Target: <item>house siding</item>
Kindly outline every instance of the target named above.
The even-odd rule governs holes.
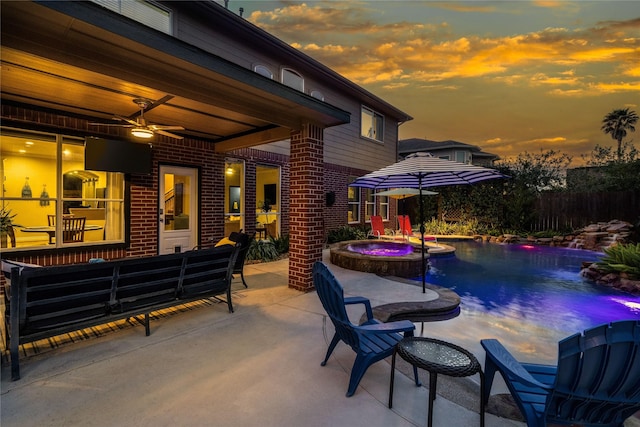
[[[325,144],[324,162],[358,168],[370,171],[386,166],[396,160],[398,131],[398,120],[386,114],[372,101],[365,99],[355,99],[352,95],[346,96],[336,89],[335,81],[328,84],[322,81],[312,69],[306,69],[303,65],[292,60],[290,55],[282,51],[267,56],[265,45],[254,40],[250,41],[230,28],[220,27],[213,28],[203,17],[192,12],[181,12],[177,9],[176,14],[177,25],[176,36],[180,39],[237,64],[252,70],[254,66],[259,64],[268,67],[274,74],[274,80],[279,81],[282,68],[290,68],[300,73],[304,79],[305,93],[309,94],[313,89],[323,92],[325,102],[346,111],[351,112],[351,123],[324,129],[324,139],[330,144]],[[369,140],[360,136],[360,111],[363,104],[385,116],[383,143]]]

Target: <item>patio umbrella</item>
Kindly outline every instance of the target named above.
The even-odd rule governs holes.
[[[507,177],[496,170],[488,168],[451,161],[434,157],[430,153],[419,152],[409,155],[403,160],[370,173],[356,179],[350,186],[369,188],[399,188],[404,187],[417,188],[421,197],[424,193],[424,188],[441,186],[462,185],[472,184],[487,180]],[[421,202],[419,215],[422,252],[422,281],[423,293],[425,293],[425,272],[426,266],[424,236],[424,218],[423,207]]]
[[[402,200],[402,210],[406,215],[405,204],[404,200],[407,198],[412,197],[420,194],[420,190],[416,188],[395,188],[397,189],[388,190],[376,193],[374,194],[377,196],[387,196],[395,199]],[[431,191],[423,190],[422,195],[436,195],[439,193]]]

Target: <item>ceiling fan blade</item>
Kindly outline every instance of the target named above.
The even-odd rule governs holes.
[[[167,130],[185,130],[184,127],[180,126],[168,125],[163,125],[152,124],[148,125],[148,128],[154,131]]]
[[[134,126],[139,126],[140,124],[136,121],[129,118],[118,115],[114,115],[114,118],[120,120],[124,121]]]
[[[132,119],[143,114],[144,113],[153,109],[154,108],[163,104],[175,97],[168,94],[163,97],[155,101],[150,99],[144,98],[136,98],[136,100],[143,100],[148,101],[149,104],[143,109],[135,112],[128,116],[129,119]]]
[[[152,102],[145,110],[145,112],[150,110],[167,102],[173,98],[175,96],[171,95],[168,94],[158,100]]]
[[[183,137],[163,130],[155,130],[155,133],[163,135],[171,138],[178,139],[183,139]]]
[[[98,126],[105,126],[118,127],[129,128],[134,127],[137,125],[127,124],[121,124],[103,123],[88,123],[89,125]]]

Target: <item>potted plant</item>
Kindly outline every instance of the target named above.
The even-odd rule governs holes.
[[[4,208],[0,208],[0,247],[6,248],[9,238],[11,241],[11,246],[15,248],[15,236],[13,227],[18,225],[13,223],[13,219],[18,214],[12,214],[11,210]]]

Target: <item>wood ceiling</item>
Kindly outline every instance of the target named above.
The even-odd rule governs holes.
[[[186,130],[173,132],[181,135],[205,138],[214,142],[218,152],[286,139],[292,130],[300,129],[303,123],[310,122],[326,127],[349,122],[348,113],[209,54],[195,50],[173,38],[156,40],[145,33],[136,41],[118,21],[107,29],[33,2],[2,2],[2,30],[1,79],[2,99],[76,114],[105,123],[118,123],[112,115],[130,116],[139,110],[132,100],[139,97],[157,101],[167,95],[174,97],[144,114],[147,121],[157,124],[183,126]],[[72,7],[73,2],[51,2],[62,7]],[[163,46],[162,50],[155,48],[158,43]]]

